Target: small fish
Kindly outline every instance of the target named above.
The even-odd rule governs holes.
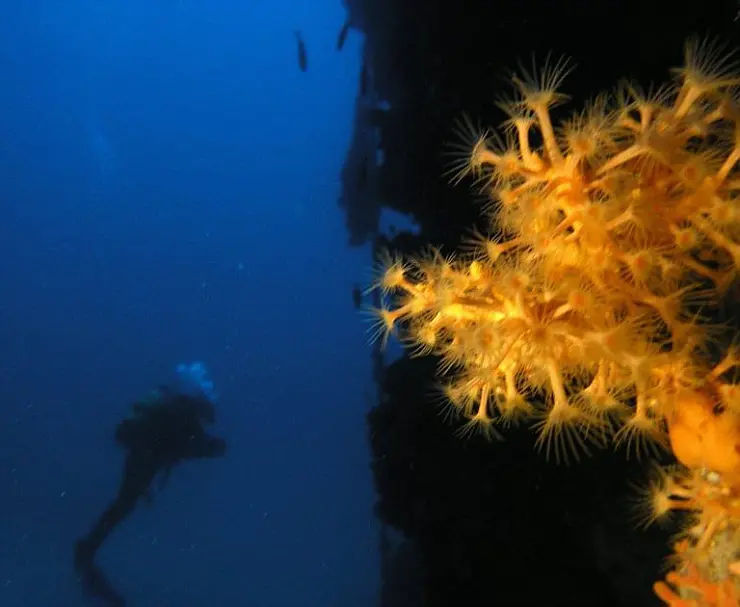
[[[298,60],[299,67],[302,72],[306,72],[308,67],[306,47],[300,32],[296,30],[294,33],[296,37],[297,42]]]
[[[346,41],[350,27],[350,23],[348,19],[343,25],[339,32],[337,40],[337,51],[341,51]]]
[[[360,309],[362,303],[363,295],[362,291],[359,286],[355,285],[352,290],[352,296],[353,302],[355,309]]]

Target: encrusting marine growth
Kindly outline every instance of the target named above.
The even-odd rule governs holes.
[[[467,154],[453,166],[454,181],[471,175],[490,198],[490,235],[474,234],[470,254],[446,257],[434,250],[413,261],[387,255],[375,286],[386,293],[386,301],[377,312],[378,331],[385,337],[399,325],[418,354],[435,353],[441,358],[439,373],[447,401],[468,420],[463,430],[498,434],[497,428],[522,419],[534,420],[538,446],[559,461],[588,450],[590,445],[613,443],[637,454],[658,443],[670,448],[680,464],[660,471],[645,494],[650,522],[674,511],[689,513],[675,544],[671,572],[654,586],[657,595],[671,606],[735,606],[740,604],[740,382],[740,334],[725,340],[729,327],[716,322],[721,305],[736,287],[740,268],[740,79],[730,58],[713,42],[695,39],[687,43],[684,67],[676,69],[673,83],[647,92],[628,82],[611,95],[601,95],[556,128],[549,110],[566,99],[558,90],[570,67],[563,61],[513,78],[518,98],[500,105],[509,115],[502,135],[465,128],[471,134]]]

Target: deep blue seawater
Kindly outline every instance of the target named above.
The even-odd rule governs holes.
[[[175,470],[167,487],[116,529],[99,554],[99,564],[132,606],[365,607],[378,602],[377,533],[364,418],[373,396],[365,330],[352,306],[351,287],[368,272],[369,249],[348,249],[338,199],[340,169],[349,146],[363,40],[353,29],[341,54],[334,46],[345,16],[340,0],[118,0],[5,0],[0,3],[0,604],[4,607],[88,606],[72,568],[72,546],[116,493],[124,457],[111,438],[116,423],[129,412],[130,403],[170,377],[177,363],[202,360],[209,366],[219,396],[216,432],[229,442],[225,460],[190,462]],[[301,30],[308,49],[309,71],[298,70],[294,30]]]

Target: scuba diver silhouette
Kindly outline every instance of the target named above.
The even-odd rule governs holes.
[[[95,554],[112,531],[131,514],[140,498],[151,499],[151,486],[156,477],[161,473],[160,490],[165,485],[174,466],[187,460],[224,457],[226,450],[225,440],[207,434],[201,425],[215,423],[215,410],[212,400],[212,383],[204,381],[205,371],[200,362],[188,367],[178,366],[178,374],[186,377],[195,373],[196,389],[161,387],[144,400],[135,402],[132,408],[133,416],[118,423],[115,433],[115,440],[127,452],[123,473],[117,496],[99,517],[88,534],[76,542],[74,558],[75,568],[87,593],[106,601],[110,605],[121,606],[125,604],[123,599],[108,582],[94,563]]]

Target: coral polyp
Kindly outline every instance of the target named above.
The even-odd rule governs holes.
[[[501,105],[509,114],[504,136],[469,136],[470,155],[452,169],[455,180],[470,173],[491,199],[489,218],[496,235],[476,235],[469,253],[449,259],[434,253],[407,262],[391,258],[380,284],[388,292],[381,325],[389,331],[401,325],[404,336],[421,352],[440,356],[445,392],[470,425],[493,436],[492,426],[523,418],[531,420],[538,433],[537,445],[557,460],[580,454],[594,443],[613,443],[639,453],[656,444],[671,448],[684,469],[662,485],[671,493],[653,501],[662,508],[692,511],[693,523],[677,546],[678,566],[655,590],[664,601],[675,604],[737,605],[740,597],[740,385],[732,381],[740,363],[732,348],[724,359],[716,360],[717,347],[729,347],[712,318],[737,281],[740,264],[740,85],[731,60],[715,42],[689,41],[685,66],[674,71],[676,80],[647,94],[636,84],[624,84],[611,95],[602,95],[557,127],[549,110],[566,99],[559,89],[570,67],[560,60],[538,74],[524,72],[513,77],[517,97]],[[697,603],[680,603],[686,596]]]

